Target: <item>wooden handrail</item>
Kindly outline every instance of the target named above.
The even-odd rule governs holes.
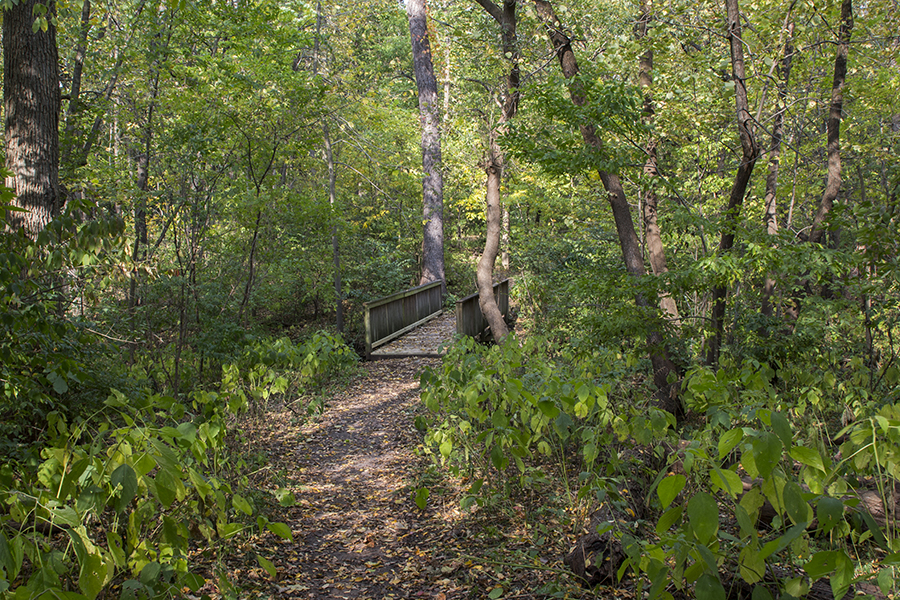
[[[366,359],[371,356],[372,350],[400,336],[414,328],[434,318],[442,313],[443,299],[441,292],[442,282],[436,281],[392,294],[364,304],[365,315],[366,349]]]
[[[488,323],[484,318],[478,302],[479,294],[475,293],[458,300],[456,304],[456,328],[458,334],[479,338],[483,337],[489,328]],[[508,318],[509,308],[509,291],[510,279],[505,279],[493,285],[494,294],[501,312],[505,319]]]

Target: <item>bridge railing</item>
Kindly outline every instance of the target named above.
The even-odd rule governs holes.
[[[440,280],[393,294],[364,304],[366,340],[366,356],[369,357],[374,349],[395,339],[442,313],[443,303]]]
[[[489,327],[482,313],[478,302],[480,294],[476,293],[458,300],[456,304],[456,326],[458,334],[482,339]],[[509,315],[509,279],[505,279],[493,285],[494,295],[501,313],[506,320]]]

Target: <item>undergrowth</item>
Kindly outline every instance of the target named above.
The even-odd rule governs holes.
[[[893,531],[893,489],[900,476],[900,411],[883,400],[897,382],[896,368],[889,365],[874,371],[862,361],[839,361],[837,353],[810,347],[768,363],[749,356],[724,359],[717,370],[697,366],[688,372],[680,388],[689,417],[681,424],[671,415],[652,407],[628,354],[598,347],[588,351],[559,347],[536,335],[522,341],[511,336],[502,346],[484,347],[463,339],[450,349],[440,368],[422,375],[424,412],[418,422],[436,466],[465,484],[460,508],[501,514],[521,508],[549,523],[546,511],[564,511],[566,518],[551,520],[560,526],[532,538],[566,546],[583,531],[609,532],[625,553],[614,580],[604,583],[641,589],[652,598],[672,598],[679,590],[699,598],[727,598],[727,589],[757,598],[806,597],[815,581],[824,580],[838,598],[853,585],[868,581],[870,593],[895,591],[894,570],[900,563],[900,541]],[[570,580],[564,577],[544,590],[564,590]],[[591,514],[614,517],[614,521],[586,517]],[[522,499],[537,497],[531,506]],[[428,498],[424,486],[418,496]]]
[[[126,598],[166,598],[199,591],[210,574],[197,571],[191,550],[198,542],[216,548],[250,532],[267,532],[291,540],[290,527],[269,519],[264,508],[273,502],[289,507],[294,499],[286,489],[254,490],[247,479],[245,457],[229,450],[237,414],[260,407],[276,396],[290,402],[356,363],[355,354],[334,337],[319,333],[298,346],[287,340],[262,340],[245,348],[236,360],[224,366],[219,384],[177,397],[113,390],[94,413],[72,417],[51,410],[41,448],[24,461],[8,456],[0,469],[0,598],[47,598],[91,600],[103,594]],[[259,553],[255,560],[274,577],[275,569],[269,558]],[[258,501],[261,493],[273,495],[272,501]],[[233,589],[224,579],[219,588]]]

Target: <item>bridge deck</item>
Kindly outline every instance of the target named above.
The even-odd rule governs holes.
[[[443,356],[441,345],[451,341],[456,333],[456,316],[454,312],[450,311],[442,314],[397,339],[375,349],[371,353],[371,358],[388,358],[410,356]]]

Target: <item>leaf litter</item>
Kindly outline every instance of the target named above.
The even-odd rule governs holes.
[[[534,512],[519,505],[508,511],[460,510],[460,501],[469,483],[442,475],[435,485],[431,459],[422,452],[422,434],[412,425],[419,410],[419,373],[427,366],[437,366],[439,359],[409,357],[368,362],[361,366],[362,374],[328,400],[323,413],[311,421],[297,422],[296,413],[285,407],[270,407],[264,416],[242,424],[246,454],[264,456],[268,462],[248,477],[253,488],[270,491],[255,499],[269,521],[286,523],[291,533],[280,538],[268,531],[245,539],[212,557],[209,548],[196,550],[205,556],[209,572],[224,574],[226,578],[211,578],[201,592],[215,598],[328,599],[367,600],[401,598],[444,600],[467,598],[495,598],[596,597],[563,574],[561,561],[571,537],[565,534],[566,526],[549,513],[540,517],[536,528]],[[421,483],[425,478],[433,485],[422,508]],[[626,590],[611,590],[602,597],[630,597]]]

